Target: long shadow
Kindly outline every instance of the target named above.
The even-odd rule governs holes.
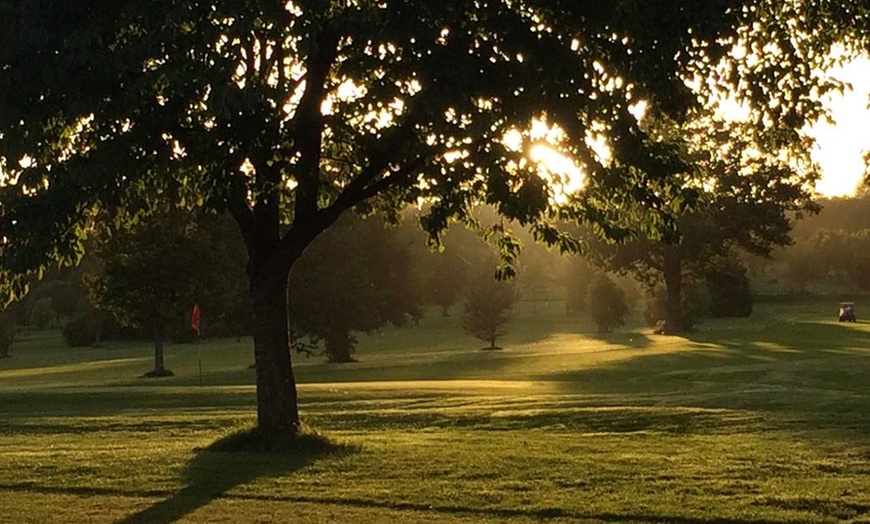
[[[259,452],[227,452],[211,449],[201,450],[187,466],[184,479],[186,486],[171,496],[121,520],[117,524],[147,523],[152,524],[168,524],[174,522],[219,498],[223,497],[234,488],[259,478],[290,475],[325,457],[346,454],[358,451],[354,446],[337,444],[317,435],[304,435],[297,438],[293,445],[279,453]]]
[[[183,393],[164,393],[160,388],[132,390],[121,388],[101,387],[78,390],[70,388],[53,388],[37,391],[18,391],[8,390],[0,391],[0,415],[4,419],[40,416],[100,416],[117,414],[122,412],[147,411],[154,409],[170,410],[205,406],[212,407],[248,409],[255,401],[254,392],[246,390],[218,390],[191,388]]]
[[[608,362],[599,366],[534,377],[561,383],[564,393],[616,395],[620,405],[723,409],[754,416],[768,427],[790,429],[810,428],[836,431],[843,439],[850,439],[870,429],[870,383],[865,378],[870,371],[870,337],[865,326],[806,321],[780,323],[773,319],[769,324],[749,323],[722,323],[683,336],[687,348],[678,351],[639,353],[627,359]]]

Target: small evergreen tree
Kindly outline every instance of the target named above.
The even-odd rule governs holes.
[[[497,350],[502,348],[496,346],[496,340],[507,333],[506,327],[510,319],[509,312],[516,299],[516,294],[512,284],[494,279],[490,274],[473,280],[467,293],[462,323],[463,329],[471,335],[490,344],[485,350]]]
[[[610,278],[605,275],[600,275],[590,284],[586,303],[587,309],[599,332],[608,332],[618,326],[624,325],[624,321],[628,311],[628,307],[624,291]]]

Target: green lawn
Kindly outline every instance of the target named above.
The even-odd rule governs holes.
[[[603,337],[563,316],[561,303],[520,307],[503,352],[484,352],[456,327],[456,319],[430,315],[418,325],[362,337],[355,365],[324,364],[319,358],[295,357],[304,420],[335,443],[329,448],[307,448],[289,456],[212,452],[201,449],[252,421],[255,411],[251,341],[224,340],[169,347],[166,365],[178,375],[167,379],[137,379],[152,364],[149,344],[108,344],[101,348],[65,348],[56,332],[27,333],[13,348],[13,358],[0,361],[0,522],[579,522],[869,522],[870,513],[870,323],[836,323],[836,304],[762,304],[751,319],[706,321],[688,338],[655,336],[648,329],[630,328]]]

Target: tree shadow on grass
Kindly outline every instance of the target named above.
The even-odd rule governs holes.
[[[184,474],[184,479],[187,485],[175,494],[119,521],[119,524],[145,523],[152,524],[167,524],[178,520],[215,500],[225,496],[232,489],[260,478],[290,475],[325,457],[346,455],[358,451],[357,447],[347,444],[337,443],[317,433],[304,433],[295,438],[292,443],[284,446],[278,451],[257,451],[256,447],[250,446],[252,431],[230,435],[199,451],[194,459],[188,464]]]
[[[747,423],[791,431],[824,430],[827,436],[855,442],[870,428],[870,387],[866,377],[870,369],[870,356],[866,351],[868,334],[865,328],[822,322],[777,322],[725,323],[670,339],[671,349],[663,351],[640,352],[628,358],[611,361],[592,367],[549,374],[546,378],[561,384],[563,393],[611,395],[619,405],[634,407],[652,406],[661,408],[702,410],[705,418],[722,416],[721,430],[733,423],[740,426],[742,416]],[[705,420],[701,426],[717,430],[715,420]],[[698,430],[693,415],[687,428],[691,431]]]
[[[598,340],[609,345],[618,346],[625,348],[639,349],[649,347],[653,341],[648,335],[638,330],[618,330],[609,332],[600,332],[594,331],[583,334],[590,339]]]

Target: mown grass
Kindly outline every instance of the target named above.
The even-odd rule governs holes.
[[[659,337],[633,327],[603,337],[563,316],[559,304],[519,311],[504,352],[483,352],[457,329],[454,318],[426,317],[418,327],[385,330],[360,341],[359,364],[337,365],[296,356],[303,416],[326,439],[288,454],[215,452],[208,446],[251,425],[255,404],[250,340],[171,346],[166,363],[178,376],[164,379],[137,379],[151,364],[148,344],[115,344],[78,350],[63,347],[55,333],[30,333],[0,366],[0,522],[578,522],[870,522],[870,348],[870,324],[838,324],[826,304],[763,304],[751,319],[708,321],[688,337]],[[204,374],[198,375],[200,350]]]

